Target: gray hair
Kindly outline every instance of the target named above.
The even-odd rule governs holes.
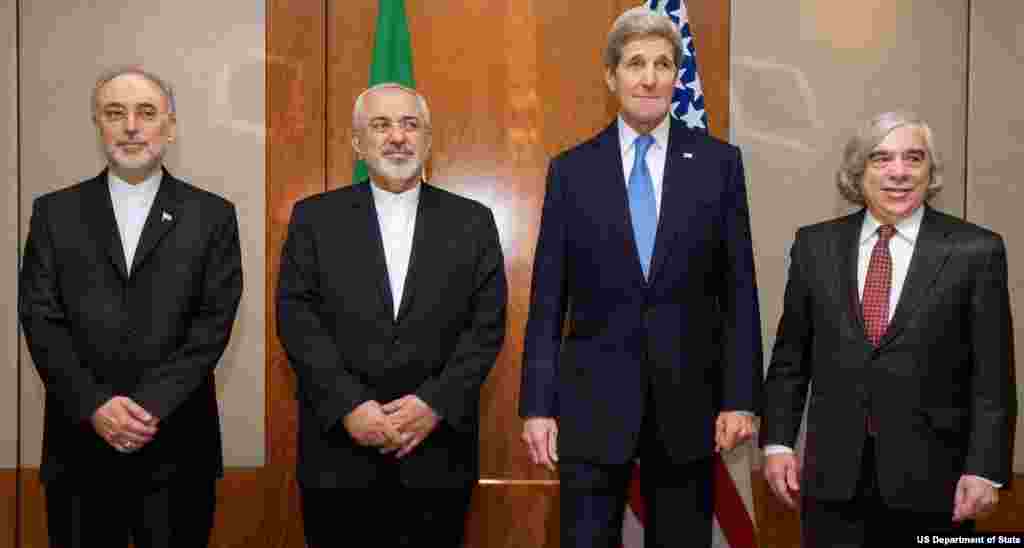
[[[131,74],[142,77],[149,81],[158,87],[167,101],[168,105],[168,112],[172,114],[176,112],[174,88],[169,82],[153,73],[138,66],[123,66],[107,70],[100,75],[92,91],[91,98],[91,110],[94,120],[96,116],[96,111],[99,92],[106,84],[123,75]]]
[[[387,82],[374,85],[365,90],[358,95],[355,101],[353,109],[353,129],[361,129],[368,122],[365,118],[363,111],[364,97],[373,92],[385,89],[399,89],[411,94],[416,97],[419,109],[426,125],[429,127],[430,121],[430,112],[425,98],[416,90],[394,82]]]
[[[919,129],[923,135],[930,163],[929,179],[925,199],[930,200],[941,191],[943,184],[943,174],[944,165],[935,149],[932,130],[922,118],[913,113],[894,111],[880,114],[861,127],[857,134],[852,137],[845,146],[841,164],[836,173],[836,183],[840,193],[845,199],[854,204],[864,206],[865,202],[862,187],[863,178],[871,152],[883,141],[890,132],[900,127],[906,126]]]
[[[653,11],[643,6],[638,6],[630,9],[621,14],[614,22],[608,35],[604,58],[606,68],[613,69],[617,67],[621,60],[623,48],[630,42],[638,38],[651,37],[665,38],[672,46],[674,55],[674,60],[677,70],[681,69],[683,64],[683,43],[678,29],[668,16]]]

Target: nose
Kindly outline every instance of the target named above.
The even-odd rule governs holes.
[[[400,124],[395,124],[388,133],[388,141],[395,143],[401,143],[407,140],[406,130],[402,128]]]
[[[132,134],[138,132],[139,123],[134,113],[130,112],[126,114],[124,129],[127,133]]]
[[[903,179],[909,174],[908,169],[905,163],[902,159],[896,159],[889,164],[888,175],[893,178],[898,179]]]
[[[641,84],[646,87],[653,87],[656,81],[656,74],[655,69],[652,64],[643,69],[641,76]]]

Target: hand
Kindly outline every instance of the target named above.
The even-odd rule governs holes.
[[[369,399],[359,405],[343,418],[343,424],[348,433],[357,444],[368,447],[387,447],[400,445],[401,437],[398,431],[394,427],[378,402]]]
[[[157,432],[158,419],[144,409],[130,398],[123,396],[114,396],[95,411],[91,417],[91,421],[94,429],[111,447],[120,452],[127,453],[140,449],[151,441]]]
[[[715,452],[728,451],[732,449],[737,445],[749,440],[754,435],[754,417],[748,414],[735,411],[724,411],[719,413],[716,422],[715,445]]]
[[[433,432],[440,422],[441,418],[432,408],[416,395],[410,394],[383,405],[382,410],[386,415],[392,426],[398,431],[401,436],[400,447],[382,448],[383,454],[397,449],[396,458],[402,458],[413,450],[428,436]]]
[[[558,429],[556,419],[547,417],[529,417],[524,422],[522,438],[527,445],[531,460],[534,464],[543,465],[551,471],[555,471],[555,465],[558,460],[557,441]]]
[[[955,491],[953,515],[952,522],[958,522],[986,517],[993,512],[998,502],[999,497],[997,488],[977,476],[963,475],[959,479]]]
[[[798,494],[800,489],[799,483],[800,467],[794,453],[781,453],[766,456],[763,465],[765,479],[778,499],[791,509],[796,509],[797,504],[793,494]]]

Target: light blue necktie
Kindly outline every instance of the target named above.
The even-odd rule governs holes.
[[[657,224],[657,213],[652,179],[645,160],[646,153],[653,141],[651,135],[640,135],[634,142],[634,163],[629,177],[628,188],[629,207],[637,249],[645,280],[648,279],[650,265],[654,247]]]

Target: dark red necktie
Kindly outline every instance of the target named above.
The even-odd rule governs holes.
[[[889,310],[889,302],[892,274],[892,263],[889,247],[889,242],[895,231],[894,225],[883,225],[878,228],[878,237],[870,258],[862,299],[862,310],[867,337],[873,346],[877,346],[888,328]]]

